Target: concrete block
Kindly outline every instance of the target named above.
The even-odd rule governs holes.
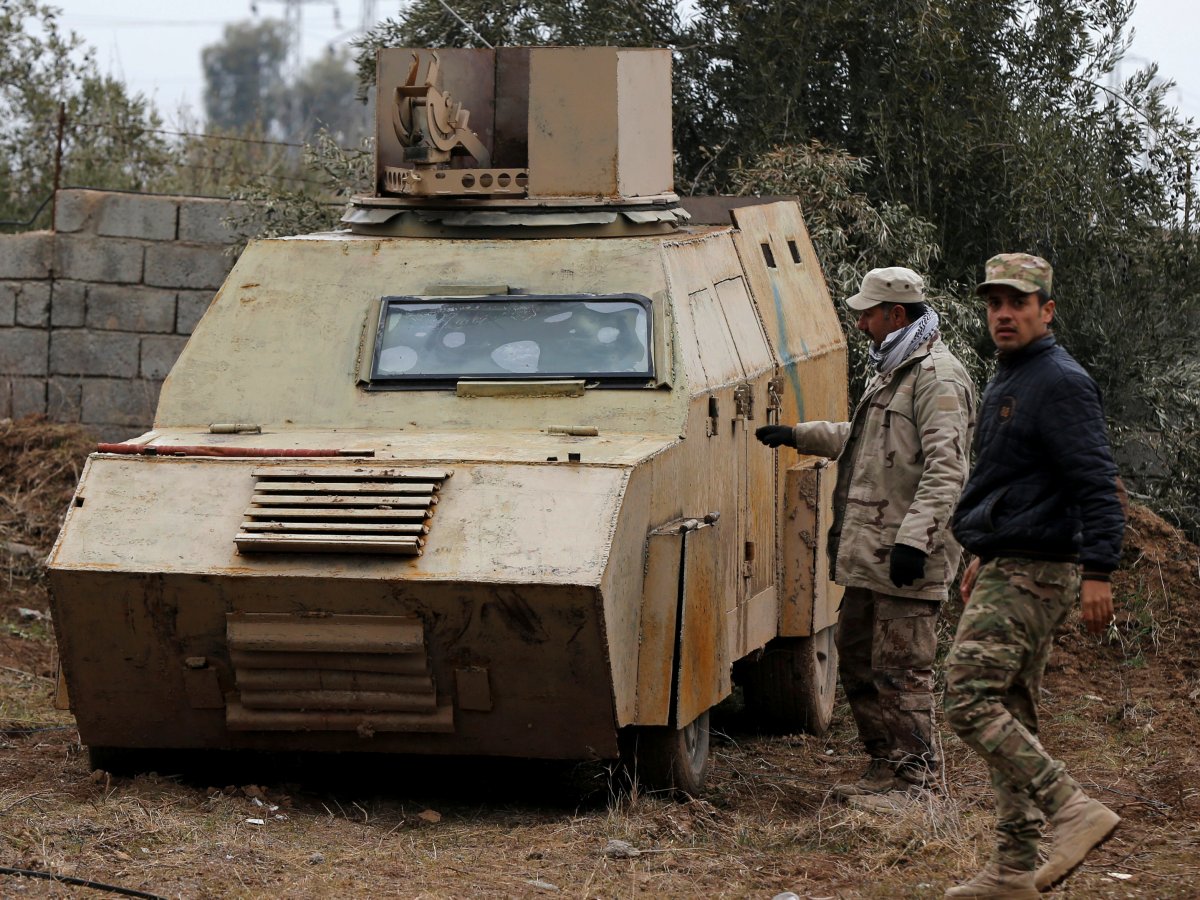
[[[56,375],[88,375],[132,378],[137,374],[139,354],[139,336],[135,334],[115,332],[93,332],[81,330],[54,331],[50,344],[50,373]],[[95,421],[108,421],[103,418]]]
[[[46,379],[42,378],[11,378],[12,404],[11,416],[15,419],[31,415],[45,415],[47,407]]]
[[[0,235],[0,279],[46,279],[50,277],[55,253],[55,236],[53,232],[44,231]]]
[[[16,306],[21,284],[12,282],[0,282],[0,327],[9,327],[14,325],[16,321]]]
[[[59,236],[56,249],[56,273],[59,277],[90,282],[137,283],[141,281],[145,251],[144,245],[126,239],[80,236]]]
[[[86,286],[83,282],[64,280],[56,280],[53,284],[51,300],[50,323],[52,327],[74,328],[84,326],[86,306],[85,307]]]
[[[54,228],[59,234],[80,232],[85,230],[94,232],[96,227],[96,219],[106,196],[106,192],[82,189],[68,189],[59,191],[56,201]]]
[[[24,282],[16,302],[16,324],[28,327],[44,328],[49,324],[50,314],[51,282],[47,281]]]
[[[197,323],[210,306],[215,296],[214,291],[179,291],[177,297],[177,315],[175,329],[176,333],[189,336],[194,330]]]
[[[0,331],[0,374],[12,375],[43,376],[47,375],[49,331],[37,329],[10,328]]]
[[[164,379],[177,359],[187,341],[186,337],[171,335],[156,335],[143,338],[141,344],[140,374],[144,378],[160,380]]]
[[[234,258],[226,255],[221,247],[173,243],[169,244],[151,244],[146,249],[145,272],[145,284],[154,286],[198,289],[202,288],[217,289],[234,263]]]
[[[97,233],[102,236],[138,238],[148,240],[175,240],[179,203],[178,199],[173,197],[115,193],[109,193],[105,197],[97,222]]]
[[[152,422],[161,383],[156,381],[101,378],[84,379],[82,384],[81,421],[86,425],[127,426],[147,430]]]
[[[176,301],[175,292],[138,286],[118,285],[95,285],[88,288],[86,322],[88,328],[106,330],[170,333],[174,330],[176,315]]]
[[[222,221],[233,215],[242,215],[246,204],[235,201],[212,199],[187,198],[180,201],[179,210],[178,240],[182,242],[227,244],[236,242],[241,236]]]
[[[51,420],[64,423],[79,423],[81,414],[82,379],[77,377],[52,377],[48,378],[47,391],[47,414]]]

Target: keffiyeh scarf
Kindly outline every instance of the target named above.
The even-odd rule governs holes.
[[[873,342],[868,349],[870,357],[881,375],[893,370],[915,350],[937,332],[940,320],[936,312],[930,309],[922,316],[904,328],[892,333],[877,347]]]

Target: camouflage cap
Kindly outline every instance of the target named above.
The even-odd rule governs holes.
[[[985,269],[985,280],[977,286],[976,293],[980,294],[988,287],[994,285],[1008,286],[1025,293],[1045,292],[1047,296],[1052,296],[1052,268],[1046,260],[1040,257],[1024,253],[1009,253],[995,255],[987,261]]]
[[[850,308],[860,311],[869,309],[881,303],[921,303],[926,301],[924,281],[919,274],[910,269],[902,267],[887,267],[870,270],[863,278],[858,292],[845,301]]]

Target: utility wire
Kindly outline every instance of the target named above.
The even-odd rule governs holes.
[[[184,137],[191,137],[245,143],[296,148],[303,148],[306,144],[264,139],[257,139],[228,135],[176,131],[164,129],[142,128],[143,132]],[[72,126],[90,128],[116,128],[117,124],[109,122],[76,122],[71,122]],[[345,149],[358,149],[356,148],[341,148]]]
[[[484,38],[450,6],[443,0],[438,0],[439,4],[447,11],[477,39],[490,49],[495,47]]]

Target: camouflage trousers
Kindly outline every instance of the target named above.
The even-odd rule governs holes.
[[[1076,564],[1001,557],[981,567],[969,602],[964,611],[946,663],[945,717],[955,733],[987,761],[996,798],[998,861],[1027,872],[1036,868],[1038,843],[1045,814],[1053,814],[1079,787],[1066,773],[1062,764],[1049,756],[1038,740],[1037,700],[1055,632],[1075,603],[1081,582]]]
[[[936,653],[936,626],[940,604],[936,601],[893,597],[864,588],[846,588],[838,629],[839,674],[864,746],[871,757],[892,760],[900,777],[920,784],[939,767],[933,737],[933,665]]]

